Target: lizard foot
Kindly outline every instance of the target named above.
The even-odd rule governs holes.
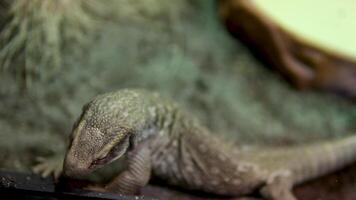
[[[291,177],[291,175],[289,171],[278,171],[273,174],[272,174],[270,178],[267,182],[265,186],[261,188],[260,192],[263,197],[268,200],[297,200],[295,196],[293,194],[291,190],[292,186]]]
[[[37,174],[39,174],[43,177],[47,177],[51,175],[56,179],[58,179],[62,172],[63,164],[64,157],[61,155],[55,155],[55,156],[47,158],[39,157],[36,158],[36,160],[38,164],[32,167],[32,171]]]

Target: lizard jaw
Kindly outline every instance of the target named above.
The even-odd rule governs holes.
[[[129,137],[127,137],[124,139],[118,144],[114,144],[109,153],[107,153],[105,157],[101,158],[93,159],[95,160],[91,162],[88,168],[94,171],[95,170],[113,162],[114,161],[118,159],[124,155],[129,147],[130,143],[129,141]]]
[[[85,163],[78,160],[74,159],[67,155],[64,162],[63,171],[65,176],[74,178],[78,178],[86,176],[90,174],[93,170],[88,167],[89,165]]]
[[[88,175],[92,172],[102,167],[111,163],[121,157],[125,154],[129,146],[129,139],[127,136],[119,145],[115,145],[117,146],[111,149],[113,150],[107,154],[108,155],[103,158],[98,158],[88,162],[80,162],[79,160],[75,159],[72,158],[71,154],[67,154],[67,155],[64,166],[64,171],[67,176],[74,177],[82,177]]]

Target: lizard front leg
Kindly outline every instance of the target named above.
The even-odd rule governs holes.
[[[48,158],[39,157],[35,160],[39,163],[38,164],[32,167],[32,171],[37,174],[39,174],[43,177],[48,177],[49,175],[53,175],[55,179],[58,179],[62,172],[63,168],[64,152],[63,154],[59,153],[56,153],[56,154]]]
[[[120,174],[104,187],[106,191],[117,192],[125,194],[137,194],[141,187],[145,186],[148,182],[150,178],[151,172],[151,156],[150,151],[147,147],[139,146],[131,152],[129,152],[128,159],[128,164],[127,169],[120,173]]]
[[[266,185],[261,188],[260,192],[263,197],[268,200],[297,200],[295,196],[293,195],[292,190],[291,191],[293,185],[292,182],[292,176],[290,172],[291,171],[280,170],[282,171],[277,171],[271,174],[268,180],[267,181]]]

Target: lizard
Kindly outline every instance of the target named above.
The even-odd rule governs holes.
[[[338,169],[353,162],[356,158],[356,135],[330,141],[284,147],[239,148],[216,136],[200,123],[198,119],[182,108],[172,100],[161,96],[157,93],[139,89],[123,89],[118,91],[106,93],[96,97],[84,106],[82,113],[74,125],[70,138],[70,144],[63,162],[63,176],[78,178],[85,176],[123,156],[127,157],[125,170],[121,172],[109,182],[101,187],[101,190],[126,194],[137,194],[141,187],[145,186],[152,177],[156,177],[169,184],[191,190],[197,190],[219,195],[234,197],[244,197],[258,191],[263,198],[270,200],[296,200],[291,188],[296,185]],[[36,171],[42,171],[45,165],[41,166]]]

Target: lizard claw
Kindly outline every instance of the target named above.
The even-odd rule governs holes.
[[[43,178],[47,177],[51,175],[56,179],[58,179],[62,172],[63,160],[62,156],[52,156],[54,157],[46,158],[42,157],[38,157],[37,156],[36,161],[38,164],[32,167],[32,171],[37,174],[40,174]]]

